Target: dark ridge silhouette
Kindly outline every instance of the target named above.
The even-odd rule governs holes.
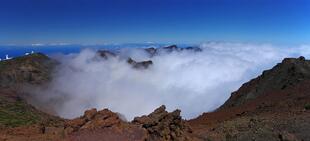
[[[145,61],[137,62],[131,58],[128,58],[127,62],[135,68],[138,69],[146,69],[150,67],[150,65],[154,64],[153,63],[151,60]]]

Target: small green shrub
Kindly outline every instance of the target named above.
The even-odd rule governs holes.
[[[305,104],[304,108],[307,110],[310,110],[310,103],[306,103],[308,104]]]
[[[27,104],[22,101],[16,101],[12,102],[6,101],[0,98],[0,104],[1,102],[0,109],[0,126],[9,127],[15,127],[24,125],[28,125],[33,124],[38,122],[40,118],[39,117]]]

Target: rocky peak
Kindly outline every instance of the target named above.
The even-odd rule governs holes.
[[[298,58],[287,58],[283,59],[282,64],[286,64],[297,63],[302,63],[306,61],[305,57],[301,56]]]

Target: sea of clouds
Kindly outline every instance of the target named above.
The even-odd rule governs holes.
[[[48,106],[48,108],[53,110],[59,116],[67,118],[73,118],[82,115],[85,110],[91,108],[101,109],[106,108],[124,115],[128,120],[132,120],[136,116],[148,114],[161,105],[165,104],[169,111],[176,109],[181,109],[183,117],[187,119],[196,117],[204,112],[212,111],[219,107],[229,98],[231,93],[239,88],[242,84],[259,75],[263,70],[272,68],[275,64],[280,62],[284,57],[297,57],[301,56],[310,57],[310,46],[303,45],[294,47],[284,47],[267,44],[218,43],[206,43],[199,46],[204,50],[200,52],[187,51],[167,53],[163,52],[155,56],[151,57],[142,49],[125,48],[120,50],[120,56],[106,60],[96,56],[96,50],[86,49],[77,54],[63,55],[58,55],[52,56],[61,63],[57,68],[51,83],[45,86],[39,88],[31,89],[31,91],[40,103],[38,107]],[[128,55],[137,61],[149,60],[153,60],[153,65],[147,69],[135,69],[126,62]]]

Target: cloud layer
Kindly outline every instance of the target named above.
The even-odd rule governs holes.
[[[121,113],[130,121],[134,117],[149,113],[159,106],[163,104],[167,106],[168,110],[181,109],[183,117],[188,119],[193,118],[205,112],[212,111],[224,103],[229,97],[231,92],[236,90],[245,82],[257,76],[264,70],[272,67],[286,57],[297,57],[301,55],[306,57],[310,57],[310,48],[307,46],[300,46],[292,48],[274,46],[266,44],[249,44],[227,43],[207,43],[200,46],[203,50],[202,52],[185,51],[181,52],[163,53],[150,58],[146,52],[141,49],[122,49],[120,52],[120,57],[105,60],[98,57],[95,50],[87,49],[82,51],[78,54],[62,55],[56,57],[61,63],[54,75],[54,80],[47,86],[42,87],[32,91],[40,102],[50,106],[58,115],[67,118],[71,118],[79,116],[87,109],[95,107],[99,109],[108,108],[113,111]],[[151,59],[153,64],[150,68],[143,70],[133,69],[126,61],[127,55],[138,61]]]

